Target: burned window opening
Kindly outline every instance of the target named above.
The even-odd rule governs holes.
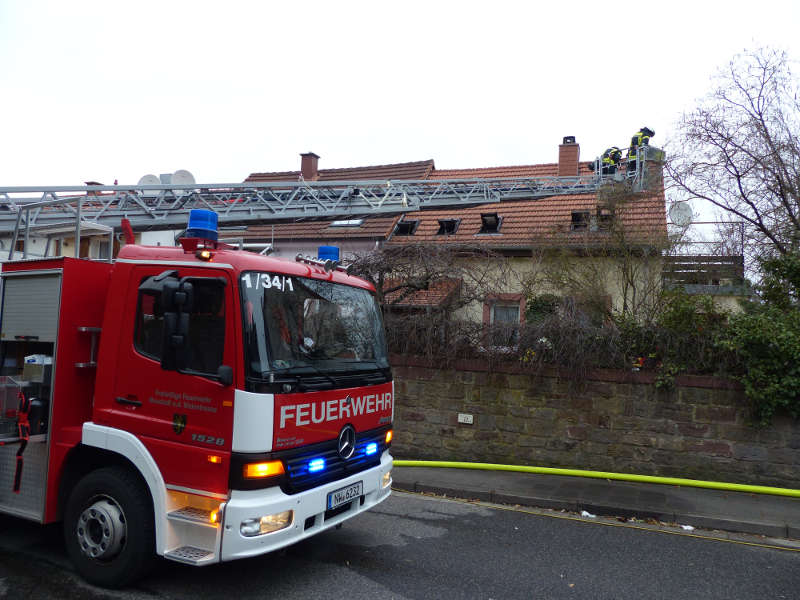
[[[571,226],[571,230],[575,231],[578,230],[584,230],[588,229],[590,221],[590,215],[589,211],[573,211],[572,214]]]
[[[418,226],[419,222],[418,220],[407,220],[398,222],[395,228],[394,235],[409,236],[414,234]]]
[[[481,234],[494,234],[499,233],[503,218],[496,213],[481,213],[481,227],[478,233]]]
[[[437,222],[439,223],[439,228],[436,235],[451,235],[457,232],[460,221],[460,219],[441,219]]]

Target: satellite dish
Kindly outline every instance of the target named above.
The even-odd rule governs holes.
[[[681,227],[686,227],[691,223],[693,214],[691,208],[687,202],[676,202],[669,208],[669,216],[673,223]]]
[[[196,182],[194,176],[190,172],[186,170],[181,169],[176,171],[172,174],[171,183],[178,185],[194,185]]]
[[[161,184],[160,178],[155,175],[151,174],[146,174],[140,178],[137,185],[141,186],[144,185],[157,185]]]
[[[187,170],[180,169],[171,174],[171,184],[180,185],[195,185],[195,177]],[[191,193],[191,190],[181,189],[172,189],[176,197],[181,197]]]
[[[140,178],[137,185],[141,186],[150,185],[160,185],[161,181],[159,177],[155,175],[151,174],[146,174]],[[141,194],[146,197],[151,197],[156,196],[161,192],[158,190],[146,190]]]

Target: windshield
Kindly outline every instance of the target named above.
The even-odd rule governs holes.
[[[249,377],[260,377],[270,372],[292,370],[300,370],[304,367],[326,372],[384,369],[389,366],[382,322],[378,305],[372,294],[366,290],[330,282],[263,272],[246,272],[241,275],[246,360]]]

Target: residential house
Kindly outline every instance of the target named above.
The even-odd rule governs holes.
[[[638,285],[641,279],[653,280],[660,287],[660,262],[643,259],[661,256],[657,248],[666,238],[665,200],[659,165],[651,165],[651,189],[631,196],[624,204],[609,199],[606,193],[596,191],[446,208],[429,209],[394,215],[354,215],[346,219],[305,221],[283,224],[249,226],[242,236],[246,241],[270,242],[278,256],[294,257],[298,252],[314,255],[319,244],[340,246],[344,258],[380,247],[397,247],[407,244],[447,245],[485,249],[506,258],[511,267],[511,274],[483,306],[472,306],[468,314],[489,323],[524,320],[525,289],[534,286],[533,293],[568,293],[546,277],[546,271],[560,270],[562,264],[592,266],[581,276],[589,277],[591,271],[606,294],[608,306],[622,311],[631,300],[629,285]],[[558,149],[558,163],[465,169],[436,169],[433,160],[374,166],[338,169],[319,169],[319,156],[312,153],[302,154],[300,171],[250,174],[246,182],[396,180],[521,179],[591,175],[593,163],[580,160],[580,148],[573,138],[566,138]],[[411,294],[396,294],[393,300],[408,309],[435,305],[450,297],[459,288],[451,281]],[[638,264],[628,273],[615,272],[610,257],[615,251],[612,231],[624,233],[626,245],[635,247],[634,261]]]

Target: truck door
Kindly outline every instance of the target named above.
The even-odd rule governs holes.
[[[237,359],[234,341],[234,293],[230,276],[218,269],[191,268],[169,271],[162,267],[143,267],[136,267],[130,280],[119,353],[119,368],[116,377],[113,414],[116,425],[138,435],[156,460],[167,483],[194,489],[221,491],[227,490],[226,471],[209,460],[209,451],[221,456],[230,451],[231,445],[234,387],[228,379]],[[159,288],[164,281],[189,282],[193,291],[191,305],[182,307],[188,324],[182,361],[167,368],[161,362],[171,342],[164,329],[169,327],[170,307],[166,305]],[[220,367],[228,371],[227,379],[220,375]]]

